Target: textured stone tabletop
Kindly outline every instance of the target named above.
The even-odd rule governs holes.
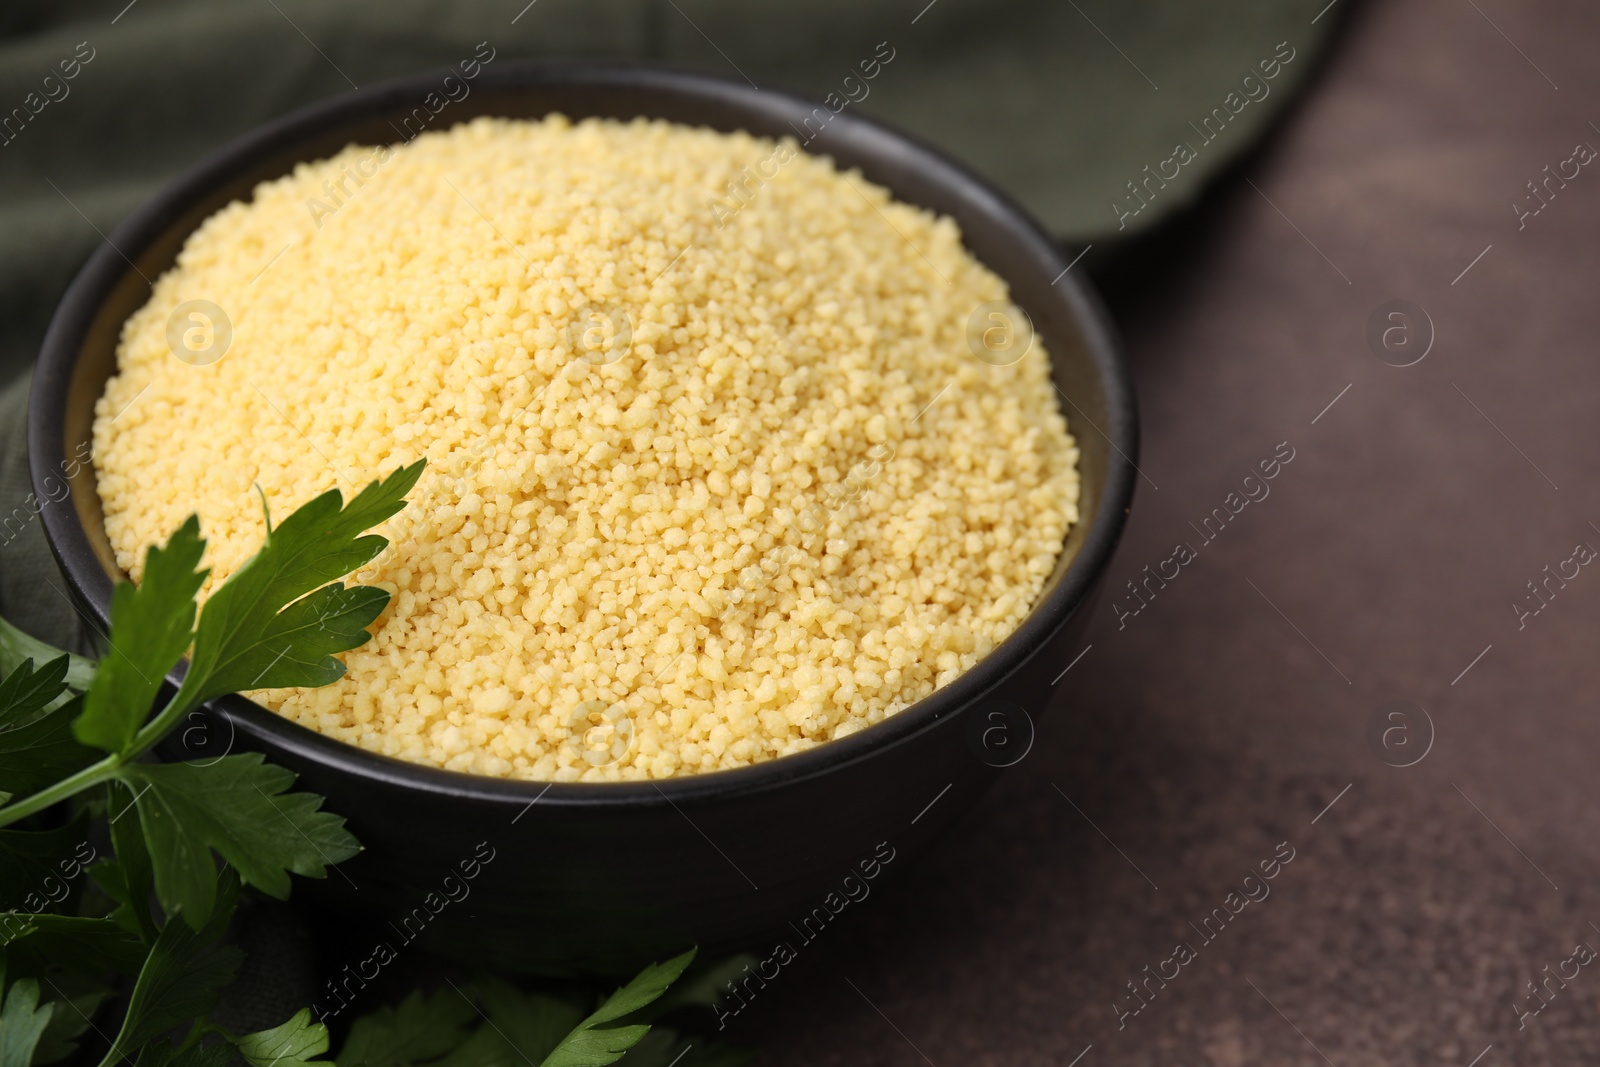
[[[1580,3],[1393,0],[1356,10],[1322,77],[1280,131],[1178,228],[1110,271],[1096,256],[1136,367],[1145,429],[1140,495],[1081,659],[1062,680],[1034,750],[948,839],[799,955],[737,1024],[770,1064],[1152,1065],[1579,1064],[1600,1062],[1600,972],[1583,942],[1600,948],[1596,799],[1600,799],[1600,569],[1585,565],[1600,545],[1600,174],[1574,146],[1600,146],[1600,11]],[[1186,542],[1198,551],[1135,615],[1116,613],[1110,598]],[[1243,481],[1285,441],[1293,456],[1269,483]],[[1218,507],[1234,513],[1210,541],[1197,528]],[[1553,175],[1539,201],[1526,184]],[[1391,300],[1418,306],[1386,318]]]

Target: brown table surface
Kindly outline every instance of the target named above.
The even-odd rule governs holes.
[[[1140,496],[1110,576],[1115,588],[1164,559],[1282,441],[1296,458],[1123,629],[1104,602],[1032,752],[931,855],[802,951],[736,1024],[770,1064],[1155,1065],[1600,1064],[1600,967],[1567,963],[1579,941],[1600,948],[1600,845],[1592,816],[1600,780],[1600,568],[1565,563],[1581,541],[1600,549],[1600,359],[1600,167],[1584,167],[1522,230],[1508,202],[1584,142],[1600,147],[1600,9],[1552,0],[1389,0],[1360,8],[1321,80],[1281,132],[1136,269],[1118,273],[1113,299],[1137,373],[1144,427]],[[1437,335],[1423,361],[1402,369],[1378,361],[1365,338],[1369,315],[1392,298],[1422,305]],[[1435,738],[1420,763],[1393,768],[1367,739],[1369,722],[1390,699],[1426,708]],[[1192,929],[1283,841],[1295,859],[1208,944]],[[1126,983],[1162,966],[1181,940],[1197,955],[1119,1029],[1116,1004],[1133,1005]],[[1521,628],[1512,604],[1559,567],[1579,573]],[[1526,984],[1548,968],[1574,972],[1537,1015]],[[1420,753],[1428,728],[1416,720],[1411,751]]]

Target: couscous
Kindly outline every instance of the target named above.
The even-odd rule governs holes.
[[[1039,342],[986,359],[1020,319],[1001,280],[964,250],[958,227],[793,144],[650,121],[568,121],[555,115],[542,121],[480,119],[394,147],[357,146],[266,183],[205,221],[123,331],[116,373],[96,409],[94,458],[109,537],[122,566],[138,581],[144,549],[199,512],[214,584],[245,562],[266,532],[257,485],[279,515],[335,485],[346,493],[421,456],[430,461],[404,512],[381,529],[392,546],[357,578],[394,594],[369,643],[347,654],[347,676],[325,689],[255,692],[258,702],[327,735],[406,760],[487,775],[556,781],[653,778],[735,767],[799,751],[876,723],[954,679],[1018,627],[1053,569],[1078,508],[1077,455]],[[196,300],[220,312],[194,320],[204,360],[175,348]]]

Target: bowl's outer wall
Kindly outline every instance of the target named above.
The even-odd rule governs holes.
[[[300,774],[303,786],[326,796],[367,849],[324,882],[300,885],[370,924],[395,949],[411,936],[449,954],[536,972],[618,971],[697,943],[710,950],[745,945],[776,931],[786,935],[884,841],[896,852],[890,871],[969,806],[996,775],[967,742],[965,724],[1001,699],[1041,714],[1118,537],[1132,494],[1137,428],[1131,385],[1102,310],[1049,240],[1014,205],[972,175],[907,137],[847,113],[835,116],[807,150],[832,156],[903,199],[954,217],[972,253],[1006,279],[1052,355],[1054,377],[1081,451],[1082,513],[1055,573],[1023,627],[975,669],[922,702],[852,737],[757,767],[648,784],[551,786],[477,778],[399,763],[332,741],[235,696],[218,701],[167,742],[168,758],[213,758],[228,750],[258,750]],[[390,143],[442,76],[422,76],[339,97],[262,128],[202,163],[125,221],[87,264],[60,306],[45,342],[29,406],[29,448],[36,493],[91,436],[95,404],[113,370],[119,332],[200,221],[258,184],[355,143]],[[796,134],[815,104],[713,78],[640,64],[502,63],[478,76],[470,95],[431,119],[432,130],[482,115],[656,118],[774,137]],[[104,624],[117,569],[106,539],[91,466],[71,478],[71,508],[45,507],[46,532],[77,598]],[[491,853],[458,903],[438,904],[476,854]]]

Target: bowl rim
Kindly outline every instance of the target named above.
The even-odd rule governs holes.
[[[439,768],[382,755],[291,721],[235,693],[205,707],[273,752],[382,785],[504,805],[589,806],[659,806],[760,793],[841,770],[927,734],[943,719],[973,704],[1023,667],[1087,600],[1109,563],[1132,503],[1138,446],[1138,417],[1131,375],[1109,316],[1091,288],[1068,272],[1066,256],[1035,219],[1007,194],[930,144],[883,121],[846,109],[829,120],[884,138],[959,198],[985,201],[1050,269],[1106,396],[1108,426],[1090,425],[1110,443],[1100,502],[1087,520],[1088,531],[1066,571],[1012,634],[956,680],[867,728],[803,751],[732,769],[620,782],[558,782],[501,778]],[[435,69],[378,82],[304,106],[243,133],[182,172],[131,213],[97,246],[71,284],[47,328],[30,391],[26,432],[34,493],[44,500],[44,483],[65,461],[66,400],[85,334],[99,307],[147,246],[188,206],[269,155],[305,142],[331,127],[358,122],[397,98],[411,101],[436,88],[447,71]],[[822,102],[798,93],[647,60],[506,59],[478,73],[479,88],[641,89],[697,98],[757,116],[777,106],[798,107],[807,115]],[[113,580],[96,556],[75,508],[41,508],[45,536],[73,592],[106,627]],[[168,678],[181,679],[182,662]]]

